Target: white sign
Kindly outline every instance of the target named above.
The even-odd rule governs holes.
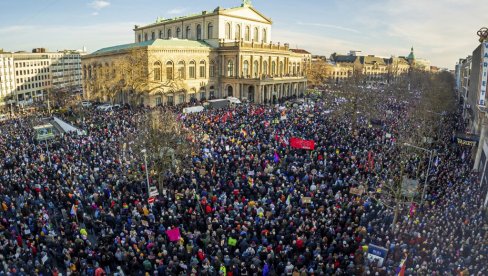
[[[149,196],[152,197],[156,197],[160,194],[159,193],[156,187],[152,186],[151,188],[150,186],[150,191]]]
[[[482,61],[481,66],[482,66],[481,81],[480,97],[479,101],[479,105],[484,107],[486,103],[485,99],[486,95],[488,78],[487,79],[488,71],[488,42],[484,42],[483,44],[482,42],[482,49],[481,53],[482,57]]]

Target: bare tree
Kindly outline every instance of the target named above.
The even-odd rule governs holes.
[[[136,133],[127,137],[127,143],[132,144],[132,152],[141,152],[142,149],[146,149],[148,156],[148,163],[159,185],[159,189],[162,190],[165,174],[168,172],[179,173],[184,167],[188,167],[191,163],[191,158],[192,154],[195,150],[194,135],[191,129],[185,127],[182,121],[178,118],[176,114],[170,111],[157,108],[141,115],[137,119]]]

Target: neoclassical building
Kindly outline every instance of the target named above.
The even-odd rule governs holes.
[[[289,48],[289,44],[272,43],[271,38],[272,21],[253,8],[249,1],[245,1],[240,7],[225,9],[219,7],[212,11],[204,11],[198,14],[169,19],[158,18],[155,23],[144,26],[134,26],[135,42],[101,49],[82,58],[85,98],[103,98],[107,101],[106,85],[97,83],[96,79],[100,79],[102,75],[109,75],[110,80],[116,78],[121,67],[117,61],[129,60],[137,52],[137,59],[144,59],[141,63],[145,68],[144,85],[126,85],[133,79],[121,81],[120,94],[112,95],[115,101],[130,101],[137,97],[137,102],[147,105],[167,104],[171,105],[190,101],[192,98],[198,100],[232,96],[258,103],[272,102],[285,97],[302,94],[308,86],[304,68],[309,65],[301,52]]]

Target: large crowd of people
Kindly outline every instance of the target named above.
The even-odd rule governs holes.
[[[453,143],[453,131],[462,129],[454,114],[445,116],[442,129],[432,147],[436,154],[436,162],[431,169],[425,203],[414,210],[402,205],[396,225],[392,226],[394,210],[387,208],[377,196],[388,177],[388,171],[395,158],[396,135],[409,117],[407,105],[388,98],[381,103],[385,112],[379,115],[382,124],[373,126],[359,116],[357,125],[333,112],[343,103],[315,99],[312,103],[266,105],[244,104],[225,109],[178,115],[179,120],[194,133],[194,141],[198,150],[189,156],[191,165],[165,175],[160,194],[149,204],[146,186],[146,170],[151,170],[151,160],[145,165],[139,152],[121,146],[128,134],[137,132],[137,118],[150,108],[124,109],[108,113],[91,110],[75,123],[86,135],[69,133],[44,141],[36,141],[32,127],[40,123],[34,115],[0,122],[0,271],[9,275],[300,275],[394,275],[404,262],[405,275],[486,275],[488,271],[488,233],[482,210],[482,197],[479,176],[471,172],[471,163],[463,157],[470,149]],[[369,244],[386,248],[388,253],[382,265],[368,257]],[[314,141],[315,147],[311,150],[292,148],[289,141],[293,136]],[[364,189],[363,193],[351,193],[351,188]],[[150,175],[152,185],[157,181]]]

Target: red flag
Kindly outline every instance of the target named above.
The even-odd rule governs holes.
[[[290,146],[293,148],[310,150],[314,150],[315,144],[313,140],[304,140],[299,138],[293,137],[291,138],[290,139]]]

